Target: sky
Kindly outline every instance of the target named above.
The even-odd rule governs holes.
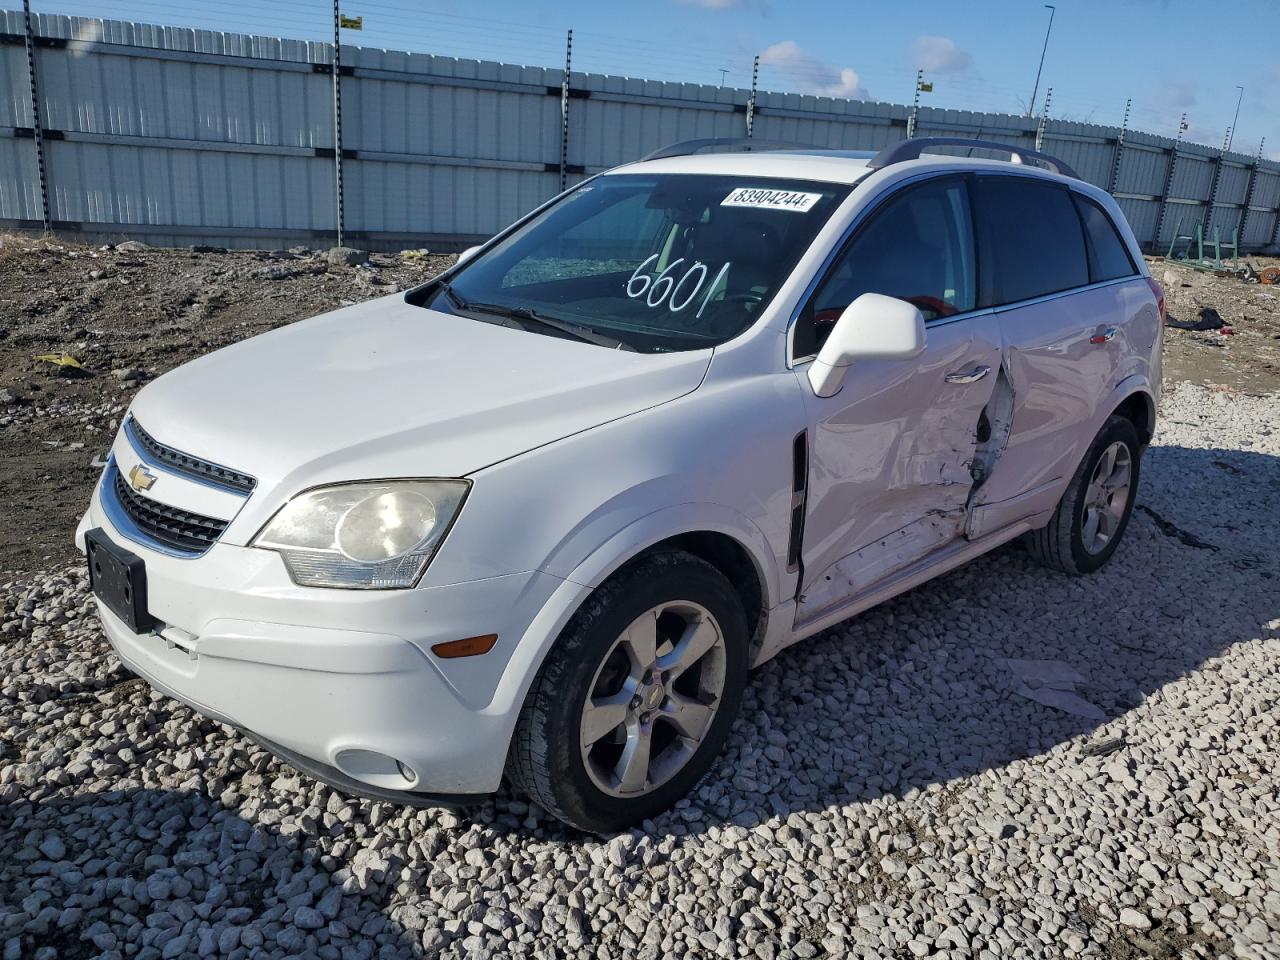
[[[344,16],[363,18],[363,30],[343,30],[343,43],[544,66],[563,66],[567,30],[574,30],[572,69],[629,76],[750,87],[753,57],[760,56],[760,89],[910,103],[918,68],[935,89],[920,96],[923,106],[1026,113],[1051,13],[1040,0],[682,0],[559,0],[468,0],[467,4],[392,0],[340,0]],[[1238,0],[1222,12],[1195,0],[1058,0],[1036,100],[1037,112],[1051,87],[1050,116],[1118,126],[1132,98],[1129,127],[1174,137],[1182,112],[1187,113],[1187,139],[1220,147],[1244,89],[1232,150],[1254,154],[1265,136],[1265,155],[1280,160],[1280,51],[1276,0]],[[332,2],[323,0],[32,0],[32,10],[311,39],[332,39]]]

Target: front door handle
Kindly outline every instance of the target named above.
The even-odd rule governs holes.
[[[991,367],[984,365],[980,365],[968,371],[948,373],[945,377],[945,381],[950,384],[970,384],[978,381],[982,379],[990,373]]]

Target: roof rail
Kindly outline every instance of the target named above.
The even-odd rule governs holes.
[[[926,150],[938,147],[967,147],[971,149],[983,149],[1009,153],[1013,163],[1039,162],[1048,167],[1052,172],[1076,179],[1080,179],[1072,168],[1059,159],[1037,151],[992,141],[954,137],[927,137],[905,140],[880,151],[868,164],[870,169],[879,169],[893,164],[916,159]]]
[[[691,140],[675,143],[655,151],[641,158],[641,162],[681,156],[685,156],[705,151],[716,152],[790,150],[810,150],[819,149],[812,145],[800,144],[792,142],[745,138],[713,138]]]

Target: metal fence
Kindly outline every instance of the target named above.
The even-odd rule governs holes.
[[[657,81],[346,46],[340,48],[341,123],[335,120],[332,44],[55,15],[0,11],[0,228],[48,229],[85,238],[137,237],[156,244],[210,243],[263,247],[334,242],[341,216],[347,242],[373,248],[429,245],[454,249],[490,235],[568,184],[680,139],[748,136],[851,149],[878,149],[906,137],[912,106]],[[1218,227],[1225,241],[1238,229],[1242,251],[1276,248],[1280,209],[1280,164],[1121,128],[1054,120],[920,107],[913,116],[915,135],[980,136],[1052,153],[1116,196],[1144,248],[1162,251],[1175,233]]]

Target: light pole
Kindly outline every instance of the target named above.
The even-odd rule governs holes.
[[[1229,152],[1237,123],[1244,90],[1244,86],[1236,85],[1236,87],[1239,91],[1235,113],[1232,125],[1228,134],[1227,142],[1225,150]]]
[[[1049,4],[1043,6],[1051,11],[1035,81],[1032,94],[1028,104],[1027,117],[1032,116],[1036,99],[1044,61],[1056,11],[1056,6]]]

